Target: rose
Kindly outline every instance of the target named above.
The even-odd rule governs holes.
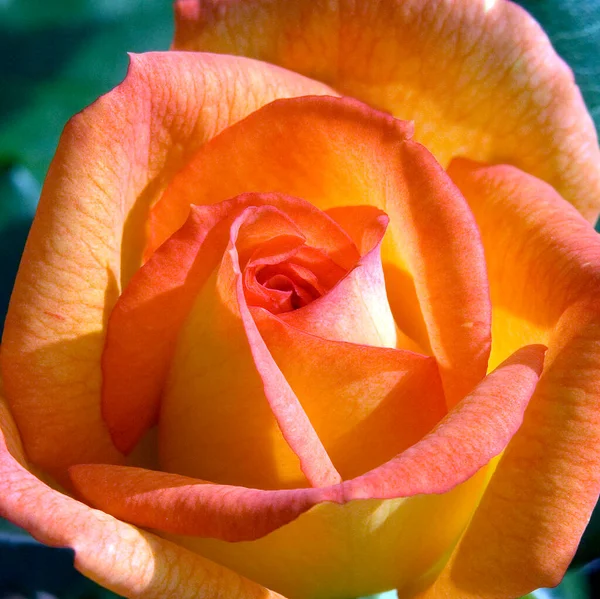
[[[3,512],[48,543],[74,545],[79,569],[128,596],[215,596],[261,596],[260,588],[183,547],[189,547],[294,596],[328,596],[368,592],[396,584],[406,597],[438,576],[426,596],[515,596],[558,580],[569,560],[598,491],[597,446],[597,236],[549,186],[517,169],[454,161],[448,171],[471,207],[427,152],[409,140],[408,126],[351,101],[309,98],[283,101],[254,110],[278,97],[332,92],[325,86],[263,64],[238,59],[175,54],[136,57],[125,83],[69,123],[48,177],[11,306],[2,352],[6,393],[30,460],[84,499],[132,522],[173,533],[187,532],[230,539],[265,537],[249,544],[174,537],[178,546],[98,513],[44,485],[14,461],[24,458],[8,410],[1,415],[9,452],[2,453]],[[127,469],[116,447],[127,451],[155,417],[156,390],[171,363],[161,414],[161,460],[177,472],[211,472],[211,480],[263,487],[296,487],[299,471],[273,425],[263,418],[260,432],[272,445],[253,457],[243,439],[247,423],[241,393],[233,394],[233,418],[219,423],[219,411],[204,402],[201,414],[211,425],[189,417],[197,363],[193,347],[198,325],[211,342],[201,361],[213,390],[233,385],[230,372],[254,359],[273,412],[314,488],[261,491],[218,485],[193,485],[182,476]],[[274,318],[253,295],[260,259],[277,257],[278,271],[261,270],[275,288],[284,274],[304,309]],[[379,210],[384,200],[390,221],[382,247],[388,299],[401,330],[398,345],[433,353],[435,361],[381,346],[393,344],[378,254],[386,218]],[[588,122],[569,84],[571,140],[590,139]],[[223,352],[220,332],[235,316],[253,350],[244,354],[236,340]],[[464,536],[440,574],[445,556],[468,521],[495,466],[485,464],[510,442]],[[593,187],[598,164],[590,149],[570,167]],[[201,430],[203,443],[224,444],[218,458],[181,449]],[[489,340],[488,277],[494,326],[492,365],[508,360],[483,381]],[[129,457],[129,464],[154,464],[148,436]],[[529,402],[541,365],[541,349],[522,345],[542,341],[550,348],[542,378]],[[345,412],[342,422],[332,422],[321,396]],[[424,434],[444,413],[441,397],[457,405],[428,436]],[[403,408],[418,388],[428,409]],[[321,434],[316,438],[295,399],[297,393]],[[393,392],[393,424],[403,426],[400,440],[382,399]],[[290,348],[302,356],[300,373],[289,364]],[[557,166],[580,148],[550,155]],[[371,557],[353,578],[348,563]],[[200,203],[178,233],[191,199]],[[325,215],[288,193],[330,209]],[[360,315],[363,303],[376,315],[372,323]],[[340,487],[328,459],[345,474]],[[217,280],[202,272],[220,263]],[[324,330],[334,341],[311,342]],[[342,426],[359,428],[344,440]],[[306,384],[307,371],[320,375]],[[216,368],[225,359],[225,378]],[[557,181],[570,179],[551,169]],[[369,342],[367,348],[342,342]],[[139,269],[142,252],[150,259]]]

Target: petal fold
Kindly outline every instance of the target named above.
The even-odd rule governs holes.
[[[337,469],[345,480],[356,477],[382,464],[420,440],[442,420],[447,411],[439,373],[434,359],[407,351],[323,339],[310,332],[297,329],[286,320],[259,309],[252,311],[257,327],[270,353],[304,408]]]
[[[345,484],[345,493],[353,498],[376,497],[394,497],[400,488],[402,495],[412,495],[420,493],[443,493],[471,476],[492,459],[502,452],[521,424],[525,409],[536,387],[544,362],[545,346],[533,345],[519,349],[491,373],[442,420],[430,434],[395,458],[366,474]]]

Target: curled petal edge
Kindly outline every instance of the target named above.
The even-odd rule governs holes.
[[[249,540],[261,537],[293,520],[316,504],[325,501],[344,503],[358,499],[386,499],[422,494],[443,493],[469,478],[505,448],[521,424],[524,411],[536,385],[543,366],[545,347],[537,345],[520,349],[483,380],[434,430],[420,441],[385,464],[359,477],[328,487],[270,491],[215,484],[177,475],[121,466],[94,464],[73,466],[70,470],[71,480],[80,495],[89,503],[126,521],[172,533],[201,536],[213,536],[230,541]],[[465,429],[473,432],[467,439],[464,434]]]
[[[230,570],[155,535],[141,530],[85,505],[49,487],[27,470],[16,427],[4,400],[0,399],[0,473],[3,489],[0,499],[0,515],[29,531],[39,541],[52,546],[73,548],[75,555],[75,567],[86,576],[118,594],[134,599],[162,599],[166,596],[175,596],[185,599],[210,599],[219,594],[236,599],[284,599],[281,595],[248,580]]]

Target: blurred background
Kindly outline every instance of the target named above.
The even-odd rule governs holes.
[[[0,0],[0,328],[3,322],[20,257],[46,172],[64,125],[70,117],[123,79],[128,63],[127,53],[169,49],[173,24],[171,0]],[[21,530],[0,519],[0,599],[97,599],[117,596],[96,586],[74,570],[72,552],[67,549],[52,549],[39,544]],[[600,122],[600,0],[524,0],[519,3],[544,26],[558,52],[571,66],[598,129]],[[531,596],[540,599],[591,599],[600,597],[600,511],[597,507],[566,579],[557,589],[538,591]]]

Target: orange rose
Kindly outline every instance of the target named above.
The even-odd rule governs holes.
[[[125,82],[69,121],[50,169],[13,293],[0,356],[6,404],[0,402],[0,512],[44,542],[74,547],[77,568],[102,584],[128,597],[350,597],[398,587],[401,598],[512,598],[561,580],[600,490],[600,374],[600,240],[589,224],[550,184],[592,219],[598,212],[600,159],[593,127],[570,76],[536,25],[513,5],[461,3],[351,3],[217,2],[180,1],[175,46],[235,52],[233,37],[243,51],[326,80],[334,87],[250,58],[174,52],[134,56]],[[335,97],[341,91],[415,121],[416,139],[427,142],[438,159],[411,137],[413,126],[354,100]]]

